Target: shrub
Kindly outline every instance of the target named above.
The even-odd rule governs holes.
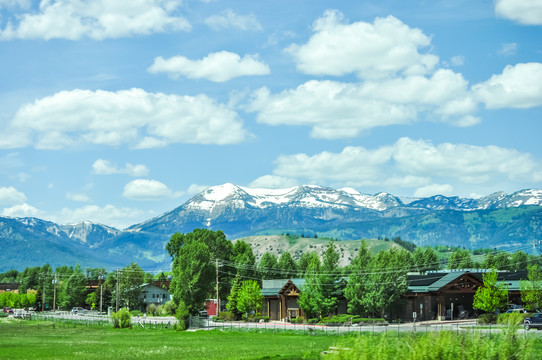
[[[300,324],[304,323],[305,322],[305,318],[302,316],[298,316],[297,319],[297,323]]]
[[[156,312],[156,305],[154,304],[151,304],[147,305],[146,311],[148,315],[154,315]]]
[[[513,313],[504,313],[499,315],[497,320],[497,324],[504,325],[509,325],[516,326],[522,324],[525,318],[529,316],[527,313],[511,312]]]
[[[178,324],[174,327],[175,329],[181,331],[186,330],[187,326],[186,320],[187,321],[189,314],[189,313],[188,309],[185,304],[181,301],[178,306],[176,310],[175,316],[178,320]]]
[[[167,315],[174,315],[177,308],[177,306],[173,300],[170,300],[164,304],[164,309]]]
[[[113,322],[113,327],[116,328],[131,328],[131,315],[129,311],[125,308],[121,308],[118,312],[110,314]]]
[[[270,317],[268,316],[263,316],[262,315],[261,320],[263,320],[263,322],[268,322],[270,321]]]
[[[317,323],[319,319],[317,318],[311,318],[313,319],[309,319],[306,321],[310,324],[314,324]]]
[[[131,316],[141,316],[144,314],[141,311],[137,310],[133,310],[131,311],[130,312]]]
[[[226,311],[222,311],[224,312],[219,312],[219,316],[218,316],[220,320],[227,321],[234,321],[235,319],[235,314],[232,312]]]
[[[480,315],[478,318],[478,324],[496,324],[497,322],[497,318],[498,318],[497,314],[491,313],[487,313]]]

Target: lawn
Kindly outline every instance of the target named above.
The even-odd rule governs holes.
[[[315,336],[293,333],[208,331],[180,332],[169,329],[115,329],[108,327],[78,325],[76,328],[56,325],[53,329],[52,323],[28,321],[14,323],[0,323],[0,359],[101,359],[196,359],[318,359],[321,352],[337,342],[338,336]]]

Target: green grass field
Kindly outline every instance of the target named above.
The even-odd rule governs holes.
[[[315,336],[294,333],[207,331],[180,332],[169,329],[115,329],[108,327],[78,325],[74,328],[65,325],[52,327],[52,323],[25,321],[0,325],[0,359],[98,359],[102,360],[109,359],[228,359],[318,359],[320,353],[338,341],[338,336]]]

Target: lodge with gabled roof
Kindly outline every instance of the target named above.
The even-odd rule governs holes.
[[[411,321],[416,316],[417,321],[471,318],[477,314],[473,307],[474,295],[479,287],[483,285],[483,274],[488,270],[470,269],[462,270],[445,270],[429,272],[422,274],[411,274],[407,275],[408,289],[403,297],[404,303],[399,312],[395,314],[396,318]],[[273,320],[286,320],[305,315],[298,303],[299,294],[303,291],[304,279],[300,278],[263,280],[262,285],[262,293],[264,300],[263,315],[268,316]],[[520,280],[527,280],[527,271],[519,271],[517,272],[498,272],[497,281],[507,285],[509,292],[509,303],[521,304],[520,287]],[[343,314],[347,312],[347,304],[345,299],[339,299],[339,306],[332,312],[336,314]]]

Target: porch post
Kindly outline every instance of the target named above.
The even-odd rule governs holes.
[[[441,321],[444,320],[445,320],[445,300],[444,295],[439,294],[438,299],[438,311],[437,320]]]

